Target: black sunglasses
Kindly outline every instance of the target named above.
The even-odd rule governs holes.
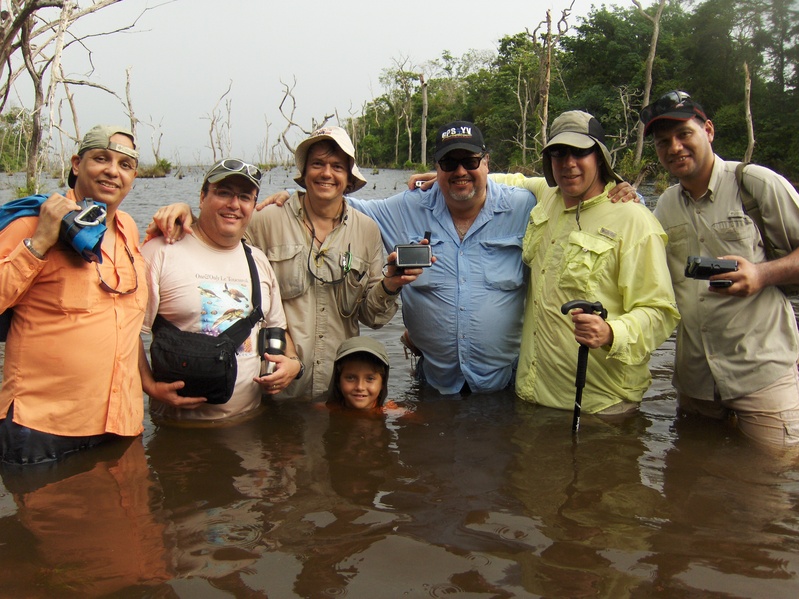
[[[676,109],[680,109],[687,114],[693,113],[704,120],[708,120],[707,119],[701,107],[692,100],[689,94],[683,91],[674,90],[665,94],[655,101],[642,109],[639,117],[645,126],[654,119],[659,117]]]
[[[482,160],[485,156],[485,152],[477,156],[471,156],[459,159],[449,157],[445,157],[439,160],[438,163],[442,171],[447,172],[452,172],[458,169],[458,165],[463,166],[465,170],[475,170],[479,167]]]
[[[570,155],[575,158],[582,158],[590,155],[596,151],[596,145],[593,145],[587,148],[580,148],[564,145],[555,145],[548,148],[546,151],[551,158],[563,159]]]

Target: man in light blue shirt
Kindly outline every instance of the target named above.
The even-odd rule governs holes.
[[[430,244],[437,261],[412,283],[403,287],[402,297],[403,320],[413,344],[422,352],[419,376],[443,394],[496,391],[512,385],[519,352],[526,282],[521,252],[528,216],[536,201],[529,191],[488,182],[489,158],[480,130],[471,122],[457,121],[440,128],[436,140],[436,183],[427,191],[406,191],[384,200],[346,199],[353,207],[373,218],[378,223],[387,252],[393,251],[395,245],[420,242],[430,230]]]

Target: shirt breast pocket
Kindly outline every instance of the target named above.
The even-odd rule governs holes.
[[[64,260],[68,265],[62,272],[42,273],[40,280],[44,285],[51,281],[55,283],[58,290],[55,295],[58,299],[60,307],[66,312],[86,312],[92,310],[98,299],[99,279],[94,265],[86,262],[72,250],[62,249],[58,243],[51,251],[64,254]],[[59,260],[54,263],[64,263]]]
[[[720,249],[724,251],[724,255],[739,255],[751,261],[755,261],[755,249],[759,241],[759,235],[756,236],[754,223],[748,215],[741,213],[737,215],[732,215],[726,220],[715,223],[711,226],[720,244]]]
[[[531,212],[529,216],[528,223],[523,243],[523,259],[526,264],[530,265],[537,253],[537,250],[541,243],[546,229],[546,225],[549,219],[548,215],[542,205],[536,205]]]
[[[689,225],[682,224],[666,229],[668,239],[666,247],[668,265],[672,280],[675,284],[685,280],[684,272],[689,254],[690,240],[690,233]]]
[[[581,231],[574,231],[570,234],[564,257],[564,267],[560,277],[560,288],[569,289],[590,295],[594,292],[597,286],[599,277],[603,277],[615,245],[608,239],[596,237]]]
[[[486,287],[491,289],[506,290],[516,290],[524,284],[524,277],[523,264],[521,258],[522,238],[517,236],[494,240],[481,241],[483,266]]]
[[[307,289],[309,285],[309,276],[307,269],[308,249],[300,244],[292,244],[273,247],[268,248],[267,255],[277,278],[283,300],[293,299],[302,295]]]

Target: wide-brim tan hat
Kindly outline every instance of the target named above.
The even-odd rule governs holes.
[[[600,149],[606,175],[618,182],[624,181],[612,168],[612,159],[609,151],[604,142],[605,138],[604,129],[597,119],[590,114],[582,111],[568,111],[563,113],[554,120],[550,128],[550,139],[543,149],[544,157],[542,165],[546,181],[550,187],[557,187],[552,171],[551,158],[547,155],[546,150],[555,145],[564,145],[577,148],[586,149],[596,145]]]
[[[304,172],[308,152],[311,146],[320,141],[325,140],[333,141],[350,159],[350,169],[351,181],[346,193],[351,193],[364,187],[367,181],[358,168],[355,158],[355,149],[349,136],[343,128],[335,126],[319,128],[298,145],[295,151],[295,163],[298,173],[293,180],[305,189]]]

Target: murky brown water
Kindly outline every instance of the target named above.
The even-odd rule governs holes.
[[[52,468],[4,472],[0,489],[0,596],[5,597],[330,597],[787,597],[799,597],[799,476],[793,456],[765,453],[720,425],[676,421],[670,380],[673,340],[665,344],[652,359],[654,381],[639,415],[617,426],[584,416],[578,440],[571,438],[571,414],[522,404],[511,393],[443,398],[415,386],[398,340],[402,327],[400,316],[374,335],[388,345],[392,366],[389,396],[409,409],[408,414],[379,417],[329,412],[322,406],[300,403],[267,403],[257,419],[232,427],[216,429],[155,428],[148,420],[143,438],[79,454]],[[196,200],[201,173],[181,180],[140,181],[125,206],[142,225],[159,204],[178,199]],[[406,175],[382,171],[364,192],[387,197]],[[272,185],[282,185],[283,171],[274,173]]]

